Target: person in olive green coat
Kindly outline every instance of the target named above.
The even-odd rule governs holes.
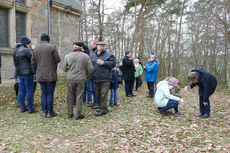
[[[135,59],[134,62],[135,67],[136,71],[135,73],[136,87],[136,92],[140,86],[141,88],[142,82],[141,76],[143,72],[143,68],[142,67],[139,63],[139,59]]]

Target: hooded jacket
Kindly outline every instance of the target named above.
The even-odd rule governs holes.
[[[160,81],[157,85],[157,88],[154,99],[154,103],[159,107],[165,107],[168,103],[168,102],[170,99],[173,100],[179,101],[180,99],[181,98],[171,95],[169,89],[169,85],[167,81],[163,80],[164,81]]]
[[[148,61],[148,63],[144,66],[146,66],[145,71],[145,81],[148,82],[156,82],[157,80],[158,66],[156,59],[155,61]]]

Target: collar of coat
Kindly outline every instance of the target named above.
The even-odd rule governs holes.
[[[72,52],[83,51],[83,49],[74,49],[74,51]]]
[[[105,53],[105,50],[104,50],[98,55],[98,50],[96,50],[95,53],[97,56],[101,56],[101,55]]]

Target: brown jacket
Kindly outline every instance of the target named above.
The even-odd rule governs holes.
[[[32,65],[36,70],[36,76],[37,82],[53,82],[57,81],[57,65],[61,60],[61,59],[57,50],[56,51],[56,47],[48,43],[49,42],[42,41],[41,44],[38,45],[34,48],[32,58]]]
[[[68,82],[74,82],[78,83],[86,81],[85,80],[87,75],[90,76],[94,68],[93,67],[90,57],[86,54],[81,51],[74,51],[76,52],[72,52],[66,55],[64,59],[63,68],[64,71],[67,72],[67,78]]]

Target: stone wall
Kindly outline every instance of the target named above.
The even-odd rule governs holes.
[[[63,74],[62,67],[63,60],[65,55],[73,50],[72,47],[72,43],[77,40],[78,36],[78,32],[79,16],[76,15],[71,13],[66,13],[65,11],[54,8],[51,7],[51,35],[50,33],[51,39],[51,44],[55,45],[57,48],[62,59],[62,60],[58,67],[58,72],[59,74]],[[30,5],[30,10],[27,14],[27,30],[26,34],[31,38],[32,42],[33,45],[37,45],[40,41],[40,37],[42,33],[48,33],[48,24],[47,5],[47,1],[45,0],[27,0],[29,7]],[[3,81],[5,80],[9,80],[10,75],[12,74],[13,68],[13,61],[12,56],[13,50],[13,46],[10,47],[12,48],[6,49],[3,50],[11,50],[9,51],[3,51],[5,52],[2,56],[2,77]],[[9,20],[15,20],[15,15],[10,17],[12,18]],[[12,7],[11,12],[16,11]],[[2,49],[0,47],[0,51],[3,53]]]

